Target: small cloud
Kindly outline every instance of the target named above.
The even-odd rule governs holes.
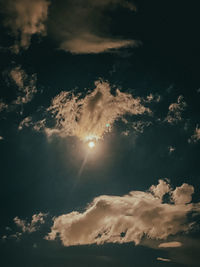
[[[170,242],[160,243],[158,247],[161,248],[172,248],[181,247],[182,245],[182,243],[181,242],[173,241],[174,242]]]
[[[60,44],[60,49],[76,54],[94,54],[113,51],[111,50],[115,49],[118,49],[124,47],[135,47],[139,46],[140,43],[138,41],[130,40],[117,39],[101,37],[92,34],[86,33],[88,34],[83,34],[66,41],[62,42],[61,46]]]
[[[169,154],[171,154],[177,149],[173,146],[169,146],[168,148]]]
[[[183,186],[177,187],[176,188],[172,193],[172,200],[173,200],[175,204],[185,204],[190,203],[192,199],[192,195],[194,192],[194,187],[185,183],[183,184],[181,185]]]
[[[176,103],[172,103],[169,107],[169,109],[166,119],[165,117],[165,121],[166,121],[171,124],[174,124],[182,120],[182,113],[185,109],[187,105],[182,95],[181,94],[178,98]]]
[[[200,139],[200,128],[197,127],[199,126],[197,126],[194,132],[194,133],[188,140],[189,143],[197,143]]]
[[[16,105],[25,104],[31,101],[34,95],[37,91],[36,86],[36,81],[37,79],[35,74],[28,76],[24,70],[19,66],[10,71],[10,74],[9,74],[12,81],[14,81],[14,82],[18,88],[18,95],[17,99],[13,101],[13,104]]]
[[[166,258],[158,257],[157,256],[157,260],[160,261],[167,262],[171,262],[171,260]]]
[[[146,121],[137,121],[132,123],[132,127],[136,132],[143,133],[145,128],[150,126],[151,124],[152,126],[152,122]]]
[[[6,103],[5,104],[1,98],[0,101],[0,112],[8,109],[8,105]]]
[[[41,213],[35,214],[33,215],[30,223],[25,220],[21,220],[19,217],[15,217],[14,220],[15,224],[21,229],[23,233],[27,232],[28,233],[32,233],[38,230],[40,225],[45,223],[44,218],[48,215],[43,213],[39,212]]]
[[[46,35],[46,29],[45,22],[47,18],[48,14],[48,7],[50,2],[46,0],[36,0],[32,1],[26,0],[14,0],[16,1],[8,0],[2,0],[3,6],[2,12],[6,14],[6,17],[4,21],[4,25],[10,29],[12,34],[16,39],[14,46],[12,48],[13,52],[18,53],[20,48],[27,49],[30,44],[32,35],[36,34],[39,35]]]
[[[33,125],[32,119],[33,118],[29,116],[29,117],[24,118],[20,123],[18,127],[18,130],[21,130],[25,127],[29,127]]]

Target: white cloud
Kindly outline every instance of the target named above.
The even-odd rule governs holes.
[[[33,215],[30,223],[25,220],[21,220],[19,217],[15,217],[14,220],[15,224],[21,229],[24,234],[25,232],[30,233],[37,231],[40,225],[45,223],[44,218],[48,215],[43,213],[39,212],[41,213],[35,214]]]
[[[160,243],[158,247],[161,248],[172,248],[181,247],[182,245],[182,243],[177,241],[174,241],[170,242]]]
[[[111,10],[113,11],[116,6],[120,6],[134,12],[136,11],[136,7],[132,2],[121,0],[85,0],[70,0],[59,4],[54,7],[54,13],[52,13],[52,18],[50,22],[50,31],[55,39],[59,42],[59,48],[76,54],[97,53],[107,52],[113,49],[117,49],[123,47],[136,46],[140,45],[140,42],[120,37],[113,37],[110,31],[109,31],[111,19],[108,15],[107,11]]]
[[[52,104],[47,110],[54,117],[56,124],[54,128],[44,128],[44,130],[48,136],[55,133],[63,137],[68,136],[75,136],[85,141],[92,139],[96,139],[97,140],[103,137],[105,133],[111,131],[113,125],[115,121],[120,119],[127,114],[132,115],[151,114],[150,109],[145,107],[139,97],[134,97],[130,94],[121,92],[118,88],[115,90],[114,94],[111,94],[111,85],[107,82],[96,81],[95,84],[96,88],[88,93],[84,98],[82,95],[75,95],[72,93],[63,91],[52,100]]]
[[[171,260],[166,258],[158,257],[157,258],[158,261],[171,262]]]
[[[194,132],[194,133],[188,141],[190,143],[195,143],[199,141],[200,139],[200,128],[197,127],[199,126],[197,126]]]
[[[5,26],[9,27],[12,33],[16,38],[15,44],[13,48],[16,53],[18,53],[20,48],[26,49],[29,47],[32,35],[36,34],[43,35],[46,33],[45,21],[46,21],[48,15],[48,11],[49,1],[45,0],[36,0],[32,1],[26,0],[2,0],[3,4],[3,8],[2,12],[6,13],[6,18],[4,22]]]
[[[121,196],[113,196],[103,195],[96,198],[87,206],[85,211],[81,213],[81,212],[74,211],[54,218],[54,222],[50,232],[46,237],[47,240],[54,240],[58,237],[60,238],[64,246],[70,246],[90,244],[119,243],[134,242],[135,244],[139,244],[143,237],[154,239],[166,240],[170,235],[175,235],[181,232],[188,232],[192,225],[187,220],[187,214],[190,212],[200,212],[200,203],[196,203],[184,204],[187,202],[163,203],[162,196],[169,191],[170,186],[166,186],[165,181],[160,180],[158,186],[151,187],[148,192],[132,191],[127,195]],[[178,192],[180,193],[184,194],[183,190]],[[179,199],[185,197],[179,195]],[[176,188],[172,193],[175,191],[176,196]]]
[[[185,109],[187,105],[182,95],[181,94],[178,98],[176,103],[172,103],[169,107],[169,109],[167,117],[165,119],[168,123],[173,124],[178,122],[182,120],[182,113]]]

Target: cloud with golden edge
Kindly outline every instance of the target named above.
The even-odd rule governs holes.
[[[189,198],[185,199],[183,195],[185,190],[179,189],[187,186],[185,184],[178,189],[172,190],[170,185],[167,184],[167,181],[160,180],[157,186],[152,186],[147,192],[137,191],[131,191],[128,195],[120,196],[114,196],[104,195],[97,197],[86,207],[85,211],[81,212],[74,211],[54,218],[53,225],[50,232],[45,238],[48,240],[54,240],[58,237],[64,246],[71,246],[93,244],[116,243],[122,243],[133,242],[137,245],[141,243],[144,237],[154,240],[165,240],[170,236],[189,231],[195,222],[189,222],[187,217],[188,213],[200,214],[200,203],[187,203]],[[174,200],[169,203],[164,202],[163,197],[165,194],[174,195]],[[189,197],[192,193],[192,190],[186,190]],[[188,188],[192,186],[187,185]],[[177,201],[178,199],[182,201]]]
[[[134,97],[130,94],[122,92],[118,89],[115,90],[114,94],[111,93],[111,87],[108,82],[100,81],[96,81],[94,90],[87,93],[83,98],[81,94],[75,95],[70,92],[62,91],[60,94],[53,98],[51,105],[47,110],[55,120],[55,127],[53,128],[43,127],[45,132],[49,137],[53,134],[57,134],[63,137],[70,136],[75,136],[84,141],[103,139],[104,134],[112,129],[114,122],[123,118],[124,115],[140,115],[145,113],[151,115],[151,110],[143,105],[140,97]]]

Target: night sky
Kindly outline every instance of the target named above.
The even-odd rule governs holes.
[[[107,266],[111,267],[200,266],[200,78],[199,70],[200,54],[199,26],[200,22],[198,1],[119,0],[0,0],[0,161],[1,179],[0,194],[1,212],[0,235],[0,266],[5,267],[82,267]]]

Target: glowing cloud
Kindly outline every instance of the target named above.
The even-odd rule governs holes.
[[[166,194],[177,194],[177,188],[173,191],[170,186],[167,186],[166,181],[160,180],[158,186],[152,186],[148,192],[132,191],[127,195],[121,196],[113,196],[103,195],[96,198],[88,205],[85,211],[81,213],[76,211],[56,217],[50,232],[46,238],[48,240],[55,240],[57,236],[60,238],[64,246],[82,245],[87,244],[119,243],[134,242],[136,245],[140,243],[143,237],[164,240],[169,236],[182,232],[188,232],[190,229],[192,224],[187,219],[187,215],[189,212],[200,213],[200,203],[194,203],[186,204],[187,201],[164,203],[162,198]],[[185,194],[183,190],[179,190],[179,199],[182,199],[181,194]]]
[[[63,137],[68,136],[75,136],[84,141],[95,140],[102,139],[105,133],[111,131],[114,122],[127,114],[133,115],[144,114],[144,113],[151,114],[150,109],[146,107],[141,103],[141,99],[138,97],[134,98],[131,94],[125,93],[117,89],[113,95],[111,92],[111,85],[107,82],[99,81],[95,82],[96,88],[84,97],[80,95],[75,95],[70,92],[62,92],[53,99],[51,105],[47,111],[51,113],[55,120],[55,128],[45,128],[44,130],[49,136],[55,133]]]

